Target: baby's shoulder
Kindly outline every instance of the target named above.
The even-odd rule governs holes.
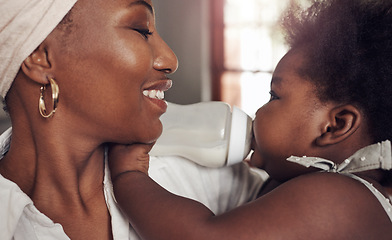
[[[392,224],[380,203],[370,190],[362,183],[350,177],[336,173],[313,173],[300,176],[296,178],[292,179],[281,185],[262,198],[271,198],[272,201],[279,199],[285,198],[287,202],[290,202],[291,208],[294,208],[293,213],[297,214],[297,217],[310,222],[314,226],[324,227],[329,227],[334,231],[343,233],[346,232],[357,233],[360,237],[369,236],[374,237],[377,232],[388,232],[392,237]]]
[[[316,173],[306,174],[292,179],[281,185],[277,188],[277,192],[289,192],[294,197],[299,199],[298,203],[306,203],[309,208],[316,207],[319,211],[325,209],[331,212],[331,206],[333,206],[334,211],[339,211],[343,213],[350,214],[359,215],[367,210],[383,210],[380,203],[372,192],[361,182],[351,177],[337,173],[318,172],[320,173]]]
[[[367,189],[361,182],[348,176],[337,173],[325,172],[318,172],[316,173],[305,174],[292,179],[279,186],[279,188],[287,190],[295,190],[292,194],[297,194],[301,196],[305,195],[309,197],[313,196],[315,194],[320,197],[320,196],[324,196],[328,199],[334,201],[334,200],[341,201],[342,196],[355,195],[361,195],[366,194],[371,192],[367,191],[363,191]]]

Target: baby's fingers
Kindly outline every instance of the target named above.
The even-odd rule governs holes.
[[[108,157],[109,165],[111,172],[112,179],[114,179],[119,175],[124,172],[135,171],[139,171],[148,174],[149,162],[149,156],[148,152],[152,149],[153,144],[134,144],[130,145],[113,145],[109,146]]]

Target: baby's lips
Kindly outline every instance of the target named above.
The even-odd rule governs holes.
[[[254,133],[253,132],[252,130],[252,139],[250,145],[250,149],[255,150],[256,146],[256,142]]]
[[[252,133],[251,146],[251,150],[254,150],[256,146],[256,143],[254,135],[254,130],[253,132],[254,128],[253,126],[254,122],[253,120],[252,122],[252,128],[251,135]]]
[[[254,137],[252,133],[251,147],[251,150],[254,150],[256,146],[256,142]]]

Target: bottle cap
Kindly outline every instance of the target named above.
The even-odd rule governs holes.
[[[232,113],[232,120],[230,130],[230,137],[228,147],[227,165],[232,165],[240,162],[244,160],[244,159],[250,151],[249,144],[247,144],[250,133],[249,134],[248,124],[251,120],[249,116],[244,112],[240,109],[234,106]]]

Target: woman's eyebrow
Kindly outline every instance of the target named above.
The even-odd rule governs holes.
[[[274,76],[273,78],[272,76],[271,85],[273,84],[277,85],[281,85],[282,81],[283,81],[282,78]]]
[[[151,5],[143,0],[135,0],[137,1],[133,1],[127,6],[130,7],[137,5],[142,5],[148,8],[148,9],[153,15],[153,9]]]

